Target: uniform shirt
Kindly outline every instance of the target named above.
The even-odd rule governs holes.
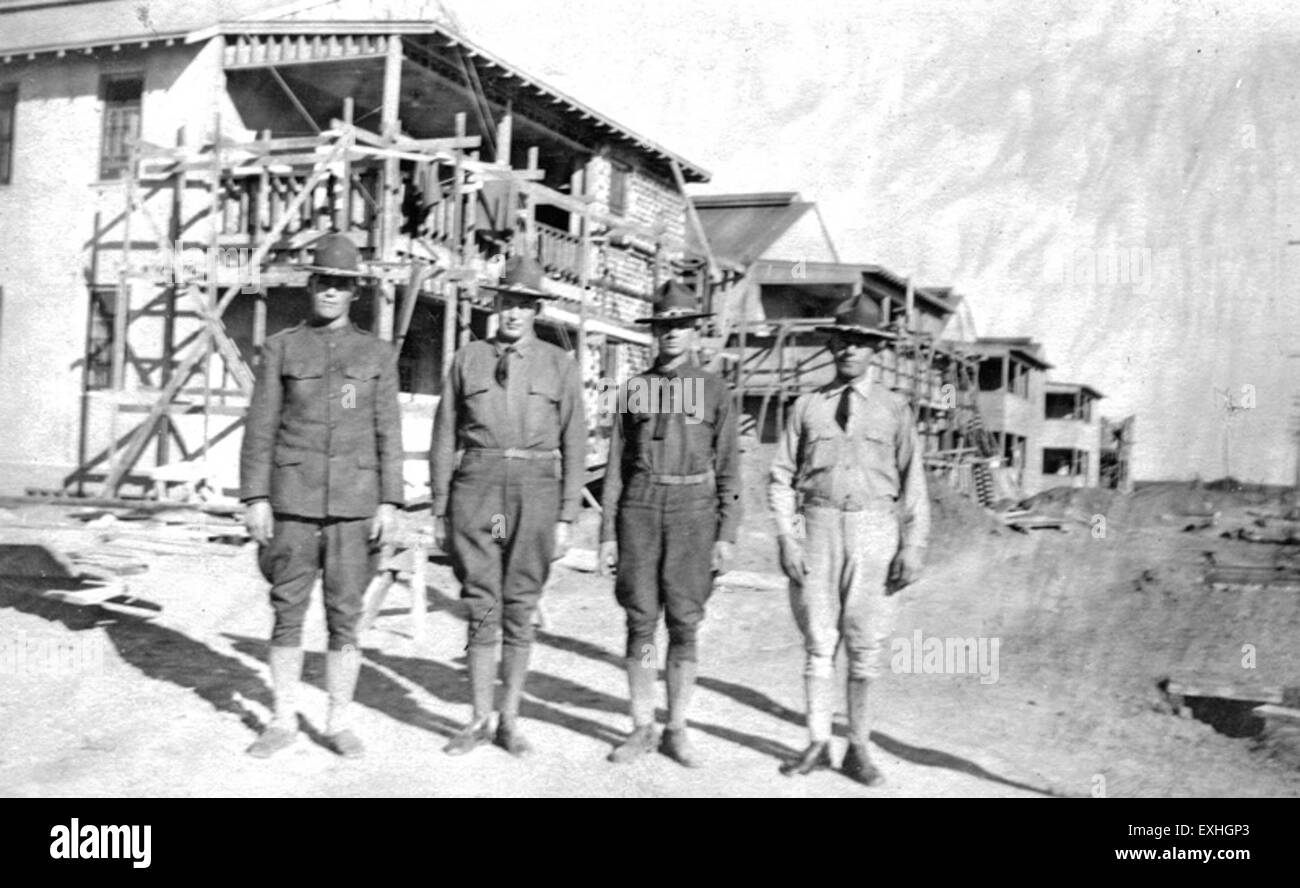
[[[718,540],[734,543],[741,517],[738,430],[737,416],[729,388],[720,378],[688,360],[671,370],[656,368],[631,378],[619,393],[619,410],[612,427],[606,474],[603,487],[601,541],[615,540],[618,508],[622,490],[634,474],[693,475],[714,471],[719,517]],[[649,394],[674,391],[682,392],[689,387],[691,392],[675,395],[681,399],[676,405],[663,403],[664,413]],[[692,408],[688,417],[684,408]]]
[[[372,516],[380,503],[403,503],[403,449],[396,363],[393,346],[349,324],[338,329],[301,324],[268,337],[247,415],[241,454],[241,499],[246,502],[269,498],[274,511],[312,518]]]
[[[796,399],[770,471],[768,498],[780,534],[792,534],[797,494],[820,504],[839,504],[853,498],[868,506],[884,501],[897,501],[902,520],[902,545],[917,548],[926,546],[931,519],[919,438],[907,399],[871,381],[868,375],[851,386],[848,430],[841,430],[835,416],[846,384],[837,380]]]
[[[585,478],[586,424],[580,373],[574,358],[558,347],[532,336],[509,343],[494,339],[471,342],[456,353],[436,411],[430,455],[430,472],[434,516],[445,516],[457,451],[469,449],[559,451],[561,455],[561,521],[572,521],[576,517]],[[514,349],[505,389],[496,381],[497,362],[508,347]]]

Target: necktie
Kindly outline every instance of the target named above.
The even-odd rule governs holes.
[[[666,391],[668,378],[664,377],[664,387],[659,390],[659,401],[652,434],[652,440],[663,440],[666,432],[669,416],[668,412],[669,406],[664,402],[669,399]]]
[[[847,431],[849,421],[851,405],[852,386],[845,386],[839,399],[835,415],[836,422],[842,431]]]
[[[511,357],[516,353],[513,346],[509,346],[502,351],[495,369],[495,381],[503,388],[507,388],[510,370],[509,365]]]

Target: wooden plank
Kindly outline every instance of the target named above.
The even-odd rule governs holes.
[[[1296,725],[1300,725],[1300,709],[1269,703],[1255,707],[1251,713],[1268,721]]]
[[[1251,687],[1247,688],[1198,680],[1171,680],[1166,684],[1166,690],[1170,694],[1186,697],[1216,698],[1266,703],[1283,704],[1285,697],[1284,689],[1276,686]]]

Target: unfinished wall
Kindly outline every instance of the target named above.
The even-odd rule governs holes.
[[[0,84],[18,83],[12,183],[0,186],[0,283],[6,295],[0,334],[0,420],[7,428],[0,440],[0,492],[20,492],[29,487],[58,488],[78,464],[82,447],[82,375],[89,301],[90,245],[97,211],[104,226],[122,211],[123,193],[116,187],[102,192],[93,186],[98,179],[102,121],[99,80],[106,74],[142,73],[144,80],[141,119],[143,139],[170,146],[180,126],[196,132],[211,118],[219,55],[209,46],[153,46],[146,50],[126,49],[13,62],[0,70]],[[85,399],[88,429],[105,436],[107,403],[97,395]],[[115,273],[116,266],[97,270],[100,281]],[[144,235],[143,223],[136,224],[136,237]],[[148,250],[140,250],[135,258],[146,259]]]
[[[1100,452],[1100,423],[1096,420],[1091,421],[1056,419],[1050,420],[1044,419],[1039,440],[1035,442],[1038,449],[1039,471],[1042,471],[1042,448],[1066,448],[1087,452],[1087,474],[1067,479],[1056,476],[1045,476],[1042,483],[1045,488],[1069,482],[1074,486],[1098,486],[1099,480]]]

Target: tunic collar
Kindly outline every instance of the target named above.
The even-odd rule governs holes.
[[[513,348],[515,352],[523,356],[528,352],[533,343],[537,342],[536,334],[524,337],[511,342],[506,342],[494,336],[491,341],[494,347],[495,353],[498,357],[505,352],[507,348]]]

